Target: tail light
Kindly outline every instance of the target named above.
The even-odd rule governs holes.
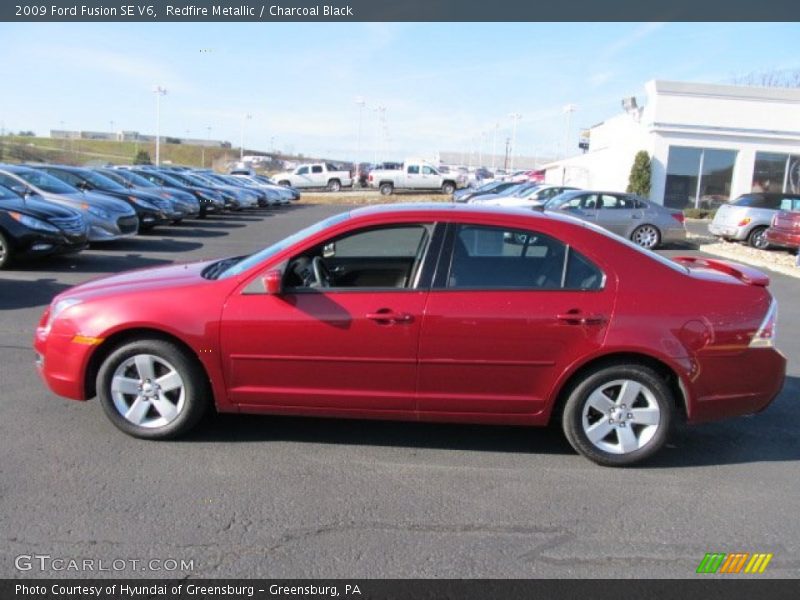
[[[681,212],[675,212],[677,213],[672,213],[671,216],[680,223],[684,225],[685,219],[685,215]]]
[[[368,177],[368,181],[371,182],[373,181],[373,176],[371,173]]]
[[[753,337],[749,345],[750,348],[762,348],[773,347],[776,334],[777,318],[777,301],[773,298],[771,302],[770,307],[763,321]]]
[[[745,217],[739,221],[738,226],[741,227],[748,225],[751,221],[752,219],[749,217]]]

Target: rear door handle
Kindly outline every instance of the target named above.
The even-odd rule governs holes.
[[[570,312],[559,314],[557,315],[557,319],[571,325],[598,325],[606,323],[609,319],[604,315],[597,314],[585,315],[583,313],[576,311],[568,311]]]
[[[406,313],[396,313],[388,309],[381,309],[375,312],[366,314],[366,318],[380,323],[394,323],[407,324],[413,322],[413,315]]]

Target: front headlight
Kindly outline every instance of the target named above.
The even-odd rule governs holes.
[[[14,220],[27,227],[34,230],[56,233],[61,232],[58,228],[46,222],[36,218],[16,212],[10,212],[9,214]]]
[[[156,206],[150,202],[140,199],[134,196],[128,196],[128,198],[131,202],[140,207],[149,210],[154,210],[152,211],[158,210]]]
[[[49,332],[52,324],[59,315],[69,308],[81,303],[82,300],[75,298],[64,298],[54,303],[51,307],[46,325],[45,326],[45,333]]]
[[[106,211],[98,207],[92,206],[88,206],[87,211],[91,214],[101,219],[106,220],[110,218],[110,214]]]

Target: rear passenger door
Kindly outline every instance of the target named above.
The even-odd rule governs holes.
[[[444,249],[426,308],[420,339],[418,391],[418,409],[421,420],[443,414],[464,415],[494,414],[519,417],[520,422],[535,422],[536,416],[547,407],[550,393],[558,377],[578,358],[600,347],[611,315],[615,290],[611,282],[596,264],[570,247],[569,242],[537,231],[467,224],[450,224],[446,235]]]
[[[637,209],[633,199],[624,195],[604,194],[598,194],[599,200],[597,204],[597,208],[596,223],[600,226],[619,235],[626,237],[634,222],[638,225],[642,220],[643,210]]]

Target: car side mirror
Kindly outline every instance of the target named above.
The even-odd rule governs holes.
[[[264,287],[269,295],[281,295],[282,291],[282,272],[276,269],[275,270],[271,270],[266,273],[263,278]]]

